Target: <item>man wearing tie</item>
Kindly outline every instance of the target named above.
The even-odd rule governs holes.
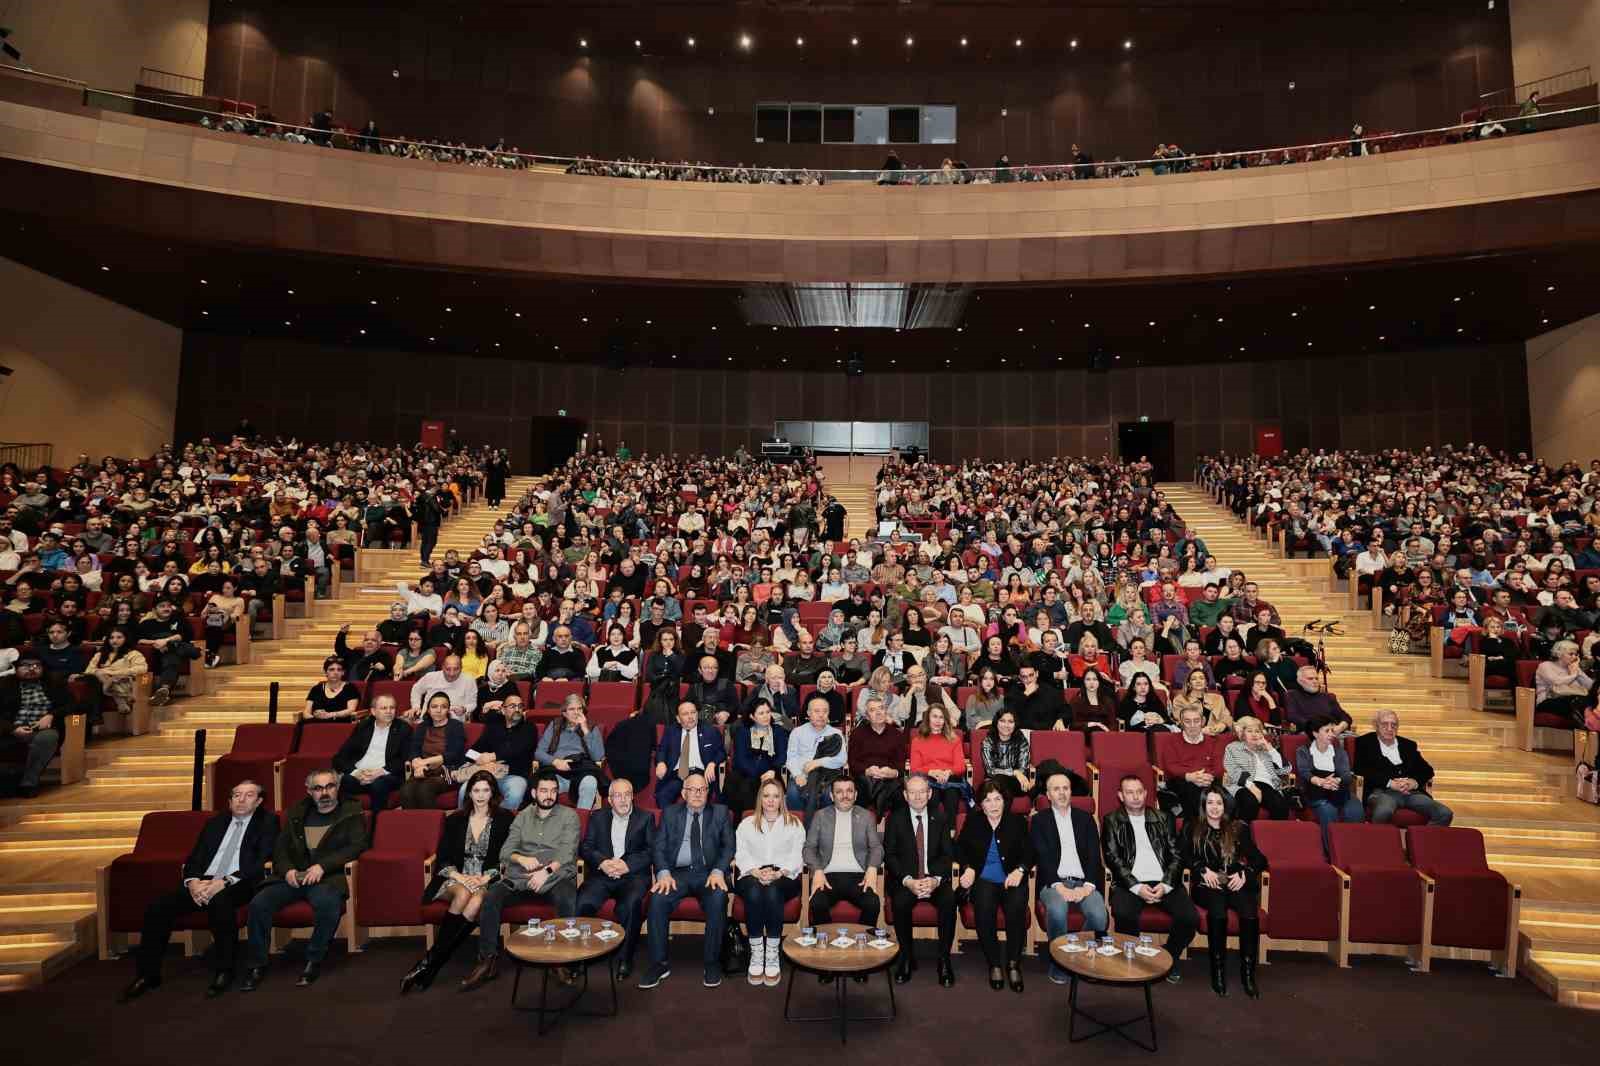
[[[664,809],[660,831],[655,835],[653,859],[656,873],[649,901],[648,932],[649,964],[639,987],[646,990],[657,986],[672,973],[667,959],[669,922],[677,903],[687,895],[697,897],[705,914],[704,957],[704,986],[717,988],[722,982],[721,951],[727,906],[728,879],[735,850],[735,838],[726,807],[708,803],[709,785],[704,774],[694,770],[682,783],[683,803]]]
[[[664,812],[674,805],[683,791],[684,783],[691,774],[700,774],[706,781],[711,795],[715,795],[721,766],[726,761],[726,751],[720,733],[715,727],[700,724],[697,704],[687,700],[679,703],[676,712],[677,722],[666,726],[657,752],[655,796],[658,808]]]
[[[578,852],[588,873],[577,897],[577,914],[584,917],[596,915],[608,900],[616,900],[615,914],[625,933],[617,975],[623,979],[631,975],[641,918],[641,903],[650,888],[650,870],[656,832],[655,820],[649,813],[635,810],[633,785],[621,777],[609,785],[608,806],[591,816]]]
[[[206,823],[184,865],[182,887],[156,899],[146,908],[140,942],[134,953],[138,976],[122,993],[121,1002],[130,1001],[161,985],[161,963],[175,923],[183,915],[204,910],[207,915],[213,940],[213,978],[207,990],[207,999],[221,995],[233,980],[238,938],[237,909],[247,903],[262,879],[266,861],[271,857],[279,828],[277,816],[262,807],[262,789],[256,782],[245,780],[232,789],[227,813],[220,813]]]
[[[956,906],[951,874],[954,854],[949,825],[944,822],[942,809],[929,807],[933,788],[925,775],[913,774],[907,778],[903,791],[906,805],[889,816],[885,833],[885,866],[896,936],[902,948],[894,980],[904,985],[916,969],[913,951],[913,908],[920,902],[932,903],[937,913],[939,942],[938,979],[941,987],[952,987],[954,980],[951,952],[954,936]]]
[[[859,909],[861,923],[869,927],[876,925],[881,906],[878,890],[878,876],[885,852],[873,817],[867,810],[855,806],[856,788],[854,780],[843,775],[832,782],[832,806],[818,809],[811,820],[802,854],[805,866],[813,872],[809,910],[811,925],[820,926],[830,922],[833,904],[843,900]],[[831,983],[831,976],[821,975],[822,983]]]
[[[1067,934],[1071,907],[1081,909],[1085,929],[1098,936],[1109,928],[1106,903],[1099,886],[1105,884],[1099,837],[1092,815],[1071,805],[1072,791],[1069,777],[1064,773],[1052,773],[1044,783],[1052,806],[1031,818],[1030,829],[1037,858],[1037,898],[1045,910],[1047,931],[1051,940]],[[1049,978],[1056,984],[1068,984],[1069,974],[1051,960]]]

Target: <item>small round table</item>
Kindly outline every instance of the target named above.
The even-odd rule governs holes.
[[[565,918],[543,923],[542,929],[554,926],[557,931],[552,941],[543,934],[528,936],[524,928],[516,928],[505,940],[505,948],[518,967],[512,990],[511,1002],[514,1009],[535,1012],[537,1016],[537,1033],[542,1035],[557,1024],[564,1015],[570,1012],[592,1017],[616,1016],[618,1007],[616,968],[617,953],[625,940],[623,927],[612,921],[584,917],[580,922],[589,924],[592,930],[590,938],[562,936],[560,931],[566,927]],[[610,980],[611,1002],[609,1010],[578,1012],[571,1010],[588,990],[589,963],[604,959]],[[574,967],[579,968],[579,981],[571,997],[564,1002],[551,1005],[549,1001],[549,982],[553,969]],[[540,995],[537,1005],[523,1005],[518,1002],[518,992],[524,968],[529,966],[543,970]],[[598,934],[605,930],[616,932],[615,938],[601,938]]]
[[[847,1042],[848,1021],[885,1021],[895,1019],[897,1011],[889,968],[899,954],[900,946],[893,942],[889,948],[855,947],[844,948],[822,947],[821,938],[825,935],[834,940],[842,933],[853,939],[858,932],[873,936],[873,930],[865,925],[846,923],[830,923],[815,930],[820,943],[809,947],[798,944],[798,933],[784,936],[782,949],[791,966],[784,1008],[784,1018],[790,1022],[838,1021],[841,1043]],[[796,974],[801,971],[833,977],[837,1010],[834,1014],[799,1016],[791,1014],[790,1006]],[[879,971],[884,973],[889,992],[889,1013],[876,1015],[851,1015],[848,1008],[848,991],[852,978],[863,977]],[[886,939],[893,941],[893,932],[886,930]]]
[[[1056,937],[1049,946],[1051,960],[1070,973],[1069,1006],[1069,1042],[1076,1043],[1111,1031],[1149,1052],[1158,1050],[1151,988],[1172,970],[1172,956],[1162,948],[1150,956],[1135,954],[1131,962],[1126,958],[1124,945],[1131,942],[1137,946],[1139,938],[1122,934],[1112,934],[1118,953],[1107,957],[1098,953],[1098,942],[1089,951],[1067,952],[1068,936]],[[1091,984],[1121,987],[1144,987],[1145,1013],[1122,1021],[1108,1022],[1081,1009],[1077,1001],[1079,981]],[[1151,1042],[1147,1044],[1124,1030],[1141,1021],[1148,1021]],[[1082,1035],[1074,1035],[1075,1021],[1079,1016],[1099,1027]]]

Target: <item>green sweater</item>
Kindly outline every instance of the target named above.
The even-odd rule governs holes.
[[[1219,617],[1230,610],[1234,600],[1227,598],[1220,598],[1212,604],[1202,600],[1196,600],[1188,605],[1188,616],[1191,624],[1197,626],[1215,626]]]

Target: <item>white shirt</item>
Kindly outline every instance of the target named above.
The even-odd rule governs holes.
[[[1330,745],[1325,751],[1320,749],[1316,743],[1311,743],[1309,747],[1310,757],[1315,769],[1329,773],[1334,773],[1336,768],[1334,747]]]
[[[1146,829],[1146,816],[1142,814],[1129,816],[1133,829],[1136,851],[1132,872],[1136,881],[1142,883],[1160,883],[1164,881],[1164,871],[1155,854]]]
[[[689,765],[691,769],[704,769],[704,764],[699,751],[698,742],[698,731],[697,726],[684,733],[682,739],[682,745],[686,746],[689,752]]]
[[[369,746],[354,768],[355,772],[366,770],[383,770],[386,766],[386,748],[388,735],[392,726],[375,726]]]
[[[206,879],[225,878],[231,877],[239,872],[239,856],[242,849],[243,838],[250,821],[250,816],[242,817],[235,816],[231,821],[229,829],[225,831],[206,873]],[[231,847],[232,854],[226,868],[222,868],[225,854],[230,849],[229,840],[230,834],[234,834],[237,838]]]
[[[612,852],[612,857],[619,860],[624,859],[626,851],[626,837],[630,824],[631,812],[629,817],[618,816],[613,812],[611,832]]]
[[[758,826],[758,819],[762,817],[760,812],[742,820],[736,832],[736,850],[735,863],[742,873],[752,873],[764,866],[777,866],[785,877],[797,876],[803,865],[802,853],[805,839],[804,824],[792,824],[782,816],[777,822]]]
[[[1403,762],[1397,740],[1387,743],[1380,737],[1378,742],[1381,754],[1395,766],[1401,766]]]
[[[1054,818],[1061,844],[1061,857],[1057,870],[1058,877],[1083,879],[1085,875],[1077,850],[1070,812],[1066,813],[1052,807]]]
[[[856,857],[853,846],[852,820],[854,807],[850,812],[841,812],[834,808],[835,821],[832,852],[824,869],[825,873],[842,872],[857,873],[862,872],[862,868]]]

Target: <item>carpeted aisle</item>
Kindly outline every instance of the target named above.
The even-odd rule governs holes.
[[[621,1015],[615,1019],[570,1019],[542,1039],[535,1037],[532,1016],[510,1011],[511,969],[486,988],[463,996],[454,988],[472,963],[465,950],[428,993],[399,998],[398,979],[421,950],[419,941],[376,941],[354,959],[336,950],[317,986],[295,989],[296,964],[279,957],[260,991],[205,1001],[205,965],[172,955],[163,987],[130,1006],[116,1006],[115,995],[132,977],[131,961],[84,963],[40,989],[3,997],[12,1047],[28,1062],[30,1047],[53,1063],[113,1062],[123,1066],[207,1062],[238,1066],[277,1066],[300,1057],[313,1066],[382,1066],[474,1062],[524,1049],[542,1066],[592,1066],[597,1062],[800,1062],[840,1051],[835,1027],[823,1023],[787,1024],[782,1019],[783,989],[751,989],[740,975],[712,991],[701,986],[697,938],[676,939],[673,976],[655,991],[637,990],[637,975],[621,986]],[[1282,954],[1261,971],[1262,1000],[1251,1002],[1233,986],[1226,1001],[1210,993],[1202,953],[1185,963],[1185,982],[1155,989],[1161,1057],[1206,1056],[1208,1061],[1347,1065],[1377,1062],[1473,1063],[1505,1054],[1514,1066],[1590,1062],[1600,1036],[1600,1014],[1560,1008],[1525,981],[1495,980],[1482,965],[1442,962],[1431,975],[1412,975],[1395,959],[1360,961],[1342,974],[1320,957]],[[1064,988],[1049,984],[1037,959],[1026,963],[1024,994],[991,991],[975,944],[957,962],[957,986],[940,990],[928,963],[898,992],[899,1020],[853,1026],[847,1052],[852,1059],[892,1066],[1032,1066],[1090,1054],[1098,1061],[1149,1062],[1155,1059],[1109,1035],[1067,1050]],[[1137,993],[1085,987],[1079,995],[1086,1008],[1109,1018],[1137,1012]],[[805,1014],[831,1008],[831,993],[802,973],[794,1003]],[[870,1008],[881,1009],[887,995],[880,975],[869,986]],[[535,971],[528,971],[522,995],[536,996]]]

